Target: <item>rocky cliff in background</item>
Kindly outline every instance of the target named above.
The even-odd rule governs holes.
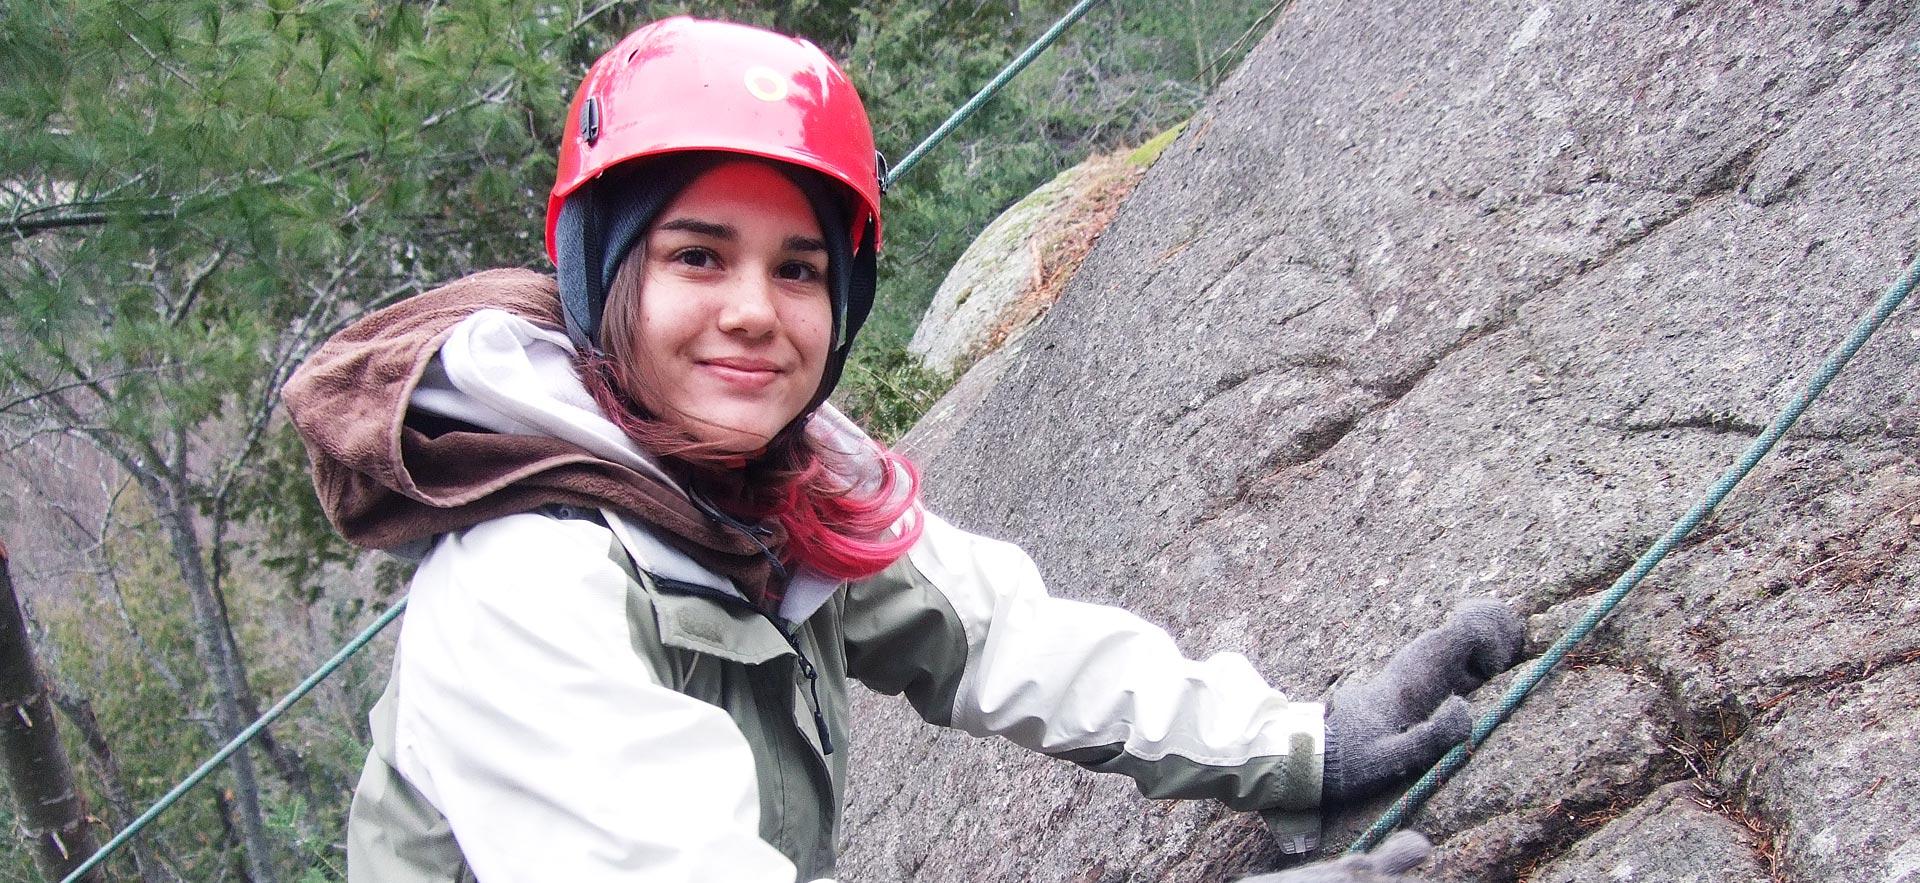
[[[912,437],[935,506],[958,524],[1023,543],[1060,595],[1124,605],[1169,627],[1191,655],[1237,648],[1298,697],[1319,698],[1344,673],[1371,667],[1465,596],[1494,595],[1523,610],[1546,636],[1577,614],[1732,461],[1920,246],[1920,9],[1910,2],[1394,3],[1299,0],[1144,179],[1042,325],[977,369]],[[1920,370],[1920,304],[1908,304],[1711,523],[1656,573],[1412,823],[1441,842],[1429,876],[1458,881],[1920,881]],[[1203,802],[1146,802],[1126,782],[921,724],[902,701],[862,696],[843,871],[849,881],[1221,881],[1280,861],[1258,820]],[[1329,818],[1328,843],[1341,845],[1372,813],[1358,809]]]
[[[1178,133],[1178,127],[1155,138],[1136,150],[1092,157],[1063,172],[1003,212],[979,234],[939,286],[907,348],[929,369],[948,374],[971,367],[976,361],[1016,339],[1050,308],[1142,175]]]

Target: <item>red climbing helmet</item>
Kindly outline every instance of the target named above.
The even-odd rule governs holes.
[[[547,212],[546,242],[549,256],[557,261],[555,235],[560,212],[569,195],[614,166],[636,159],[683,151],[723,151],[779,160],[814,170],[849,188],[853,248],[863,249],[862,233],[871,221],[875,248],[879,245],[881,168],[866,111],[850,80],[828,56],[808,41],[744,25],[679,16],[652,23],[633,32],[591,65],[570,106]]]

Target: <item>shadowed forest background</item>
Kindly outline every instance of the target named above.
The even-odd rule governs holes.
[[[864,94],[883,152],[897,160],[1070,5],[1065,2],[538,3],[126,2],[22,0],[0,8],[0,530],[99,840],[121,827],[396,598],[405,570],[337,541],[314,505],[304,454],[278,408],[280,384],[312,347],[365,312],[478,269],[503,266],[545,268],[541,218],[567,98],[588,62],[636,25],[678,12],[745,21],[808,37],[841,60]],[[904,347],[945,269],[998,211],[1088,154],[1139,143],[1185,119],[1263,32],[1277,3],[1105,3],[889,193],[879,303],[836,399],[882,436],[903,433],[950,380],[919,367]],[[385,650],[356,661],[109,865],[115,880],[341,880],[344,812],[366,748],[365,712],[385,683]],[[8,803],[0,806],[0,882],[39,881]]]

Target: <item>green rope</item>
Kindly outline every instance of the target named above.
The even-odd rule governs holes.
[[[1589,635],[1612,609],[1665,557],[1714,511],[1731,490],[1758,464],[1851,359],[1920,282],[1920,258],[1884,294],[1841,345],[1822,364],[1809,384],[1747,448],[1736,463],[1712,485],[1705,497],[1687,512],[1561,636],[1501,698],[1497,707],[1476,722],[1468,740],[1447,753],[1348,848],[1349,853],[1364,852],[1375,845],[1416,810],[1446,781],[1564,658],[1572,647]]]
[[[938,127],[887,172],[882,181],[883,190],[889,188],[915,165],[935,146],[942,141],[986,103],[1009,81],[1049,47],[1069,27],[1101,0],[1081,0],[1004,68],[971,98],[957,109]]]
[[[286,696],[235,737],[60,882],[74,883],[139,833],[236,752],[361,649],[406,609],[404,597],[339,651]],[[888,188],[998,92],[1009,81],[1056,41],[1060,35],[1101,0],[1081,0],[925,139],[887,173],[881,185]]]
[[[407,603],[403,597],[283,698],[237,735],[65,878],[60,883],[75,883],[136,835],[210,774],[221,764],[335,671],[402,613]]]

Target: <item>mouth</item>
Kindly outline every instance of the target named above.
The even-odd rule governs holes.
[[[705,372],[728,385],[744,389],[759,389],[771,383],[786,372],[778,364],[768,360],[749,357],[725,357],[699,360],[695,363]]]

